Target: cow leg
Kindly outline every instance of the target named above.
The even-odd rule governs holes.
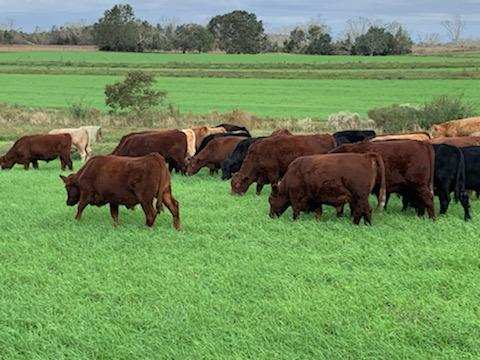
[[[390,197],[390,193],[387,192],[385,201],[384,210],[385,211],[387,211],[387,205],[389,201]],[[379,194],[377,194],[377,200],[380,201],[379,196]]]
[[[178,201],[174,199],[169,188],[168,190],[163,193],[162,201],[167,207],[171,213],[173,218],[173,224],[175,229],[179,230],[180,228],[179,206]]]
[[[114,225],[118,225],[119,223],[119,217],[118,219],[119,213],[119,206],[116,204],[114,204],[110,203],[110,212],[111,216],[114,221]]]
[[[262,190],[264,186],[264,182],[260,179],[257,181],[256,190],[256,195],[261,195]]]
[[[67,166],[71,172],[73,169],[73,164],[69,153],[61,155],[60,154],[61,170],[64,171]]]
[[[451,200],[451,199],[450,195],[448,191],[444,189],[439,190],[439,191],[440,209],[440,214],[446,214],[448,210],[449,204]]]
[[[471,219],[470,210],[469,197],[467,193],[465,192],[464,192],[460,194],[460,201],[464,210],[464,220],[467,221]]]
[[[336,206],[336,214],[338,218],[339,218],[343,217],[344,213],[344,208],[345,204],[341,204],[341,205]]]
[[[315,210],[315,217],[318,222],[321,218],[323,213],[323,208],[321,203]]]
[[[142,200],[141,202],[141,206],[144,212],[146,219],[146,226],[151,227],[152,227],[155,221],[157,213],[153,206],[152,201],[148,201]]]
[[[82,214],[84,210],[88,204],[86,201],[81,198],[80,199],[80,200],[77,207],[77,213],[75,217],[75,220],[80,221]]]
[[[24,168],[25,170],[29,170],[30,164],[30,162],[26,162],[25,164],[24,162]]]
[[[37,160],[33,160],[32,163],[33,168],[36,170],[40,169],[39,168],[38,162]]]
[[[429,218],[433,220],[435,219],[435,212],[434,208],[433,195],[430,190],[431,189],[427,186],[423,186],[423,187],[418,188],[417,193],[418,191],[418,208],[421,209],[422,207],[426,208]]]

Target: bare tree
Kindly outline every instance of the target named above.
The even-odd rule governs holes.
[[[372,26],[373,22],[371,19],[363,17],[356,17],[348,20],[347,21],[345,26],[344,35],[347,40],[354,42],[358,37],[367,33],[368,29]]]
[[[417,33],[418,44],[427,46],[431,46],[438,45],[441,43],[440,38],[440,34],[438,33]]]
[[[460,40],[466,27],[466,23],[460,15],[456,15],[449,19],[445,20],[441,22],[442,27],[445,29],[452,43],[458,43]]]

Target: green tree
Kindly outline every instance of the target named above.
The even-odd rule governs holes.
[[[375,26],[371,26],[365,35],[361,35],[356,39],[352,49],[352,53],[356,55],[368,55],[372,56],[379,55],[387,55],[392,54],[395,46],[394,36],[384,28]]]
[[[206,52],[212,49],[213,41],[213,36],[211,32],[203,26],[196,24],[185,24],[177,27],[175,34],[175,44],[177,48],[184,52],[193,51]]]
[[[284,43],[284,51],[288,53],[299,53],[303,52],[304,47],[306,43],[306,36],[305,32],[302,28],[298,27],[297,27],[291,31],[289,37]]]
[[[407,31],[406,31],[400,26],[395,33],[394,37],[394,41],[393,54],[401,55],[402,54],[407,54],[412,52],[413,42],[409,35]]]
[[[227,14],[216,16],[209,21],[208,29],[213,35],[218,47],[228,53],[258,53],[264,50],[266,41],[266,37],[264,31],[262,21],[258,20],[256,14],[238,10]]]
[[[106,99],[105,100],[106,105],[110,107],[113,112],[120,110],[130,110],[138,114],[144,113],[147,110],[162,104],[166,97],[166,92],[161,91],[157,91],[153,89],[155,79],[153,75],[150,73],[142,71],[130,71],[124,80],[110,85],[106,85],[105,90]]]
[[[143,50],[141,45],[139,23],[135,18],[133,8],[127,4],[123,5],[116,5],[110,9],[105,11],[104,15],[98,22],[94,24],[93,33],[95,43],[101,50],[110,51],[141,51]]]
[[[332,40],[331,36],[327,33],[323,27],[317,25],[313,25],[309,27],[307,36],[308,44],[304,52],[308,54],[325,55],[329,55],[333,53],[333,49]]]

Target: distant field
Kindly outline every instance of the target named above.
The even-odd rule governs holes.
[[[36,51],[0,52],[0,102],[37,107],[65,107],[79,102],[105,110],[103,89],[106,84],[115,82],[128,71],[138,69],[152,72],[158,76],[157,87],[168,91],[168,100],[178,106],[182,112],[207,113],[214,111],[224,112],[239,109],[261,116],[288,118],[309,117],[322,120],[332,113],[340,111],[352,111],[364,114],[372,107],[396,103],[419,103],[441,94],[461,94],[477,104],[480,97],[480,53],[468,53],[451,55],[368,57],[336,56],[317,56],[278,54],[242,55],[209,54],[109,53],[94,51]]]

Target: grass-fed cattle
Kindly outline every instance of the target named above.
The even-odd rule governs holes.
[[[337,208],[337,215],[341,213],[338,209],[342,209],[345,203],[349,203],[353,217],[353,222],[358,225],[362,217],[366,224],[371,224],[371,208],[369,202],[369,196],[377,182],[381,183],[380,190],[380,208],[382,208],[385,201],[386,192],[384,163],[380,155],[373,153],[365,154],[338,154],[316,155],[297,158],[289,166],[285,175],[278,185],[273,185],[269,200],[271,217],[278,217],[291,205],[295,221],[302,211],[306,212],[315,211],[318,219],[322,213],[322,205],[330,205]]]
[[[241,137],[245,138],[246,137],[250,137],[250,134],[245,132],[225,132],[227,133],[211,134],[204,138],[197,150],[197,153],[200,153],[212,140],[223,137]]]
[[[222,180],[226,180],[231,179],[233,174],[239,171],[246,156],[251,145],[256,142],[266,137],[258,137],[256,138],[247,138],[238,143],[233,151],[225,161],[221,164],[222,174]]]
[[[35,169],[38,169],[38,161],[51,161],[58,157],[60,158],[62,171],[67,167],[72,171],[73,167],[70,155],[72,140],[70,134],[59,134],[57,135],[32,135],[22,137],[16,141],[12,147],[4,156],[0,157],[0,165],[2,169],[10,169],[16,164],[20,164],[24,165],[25,170],[28,170],[31,162]]]
[[[450,193],[454,193],[455,199],[460,201],[464,209],[464,219],[468,220],[471,218],[469,210],[469,198],[466,189],[466,184],[465,161],[461,149],[447,144],[434,144],[435,158],[434,193],[440,199],[440,214],[445,214],[448,210],[451,199]],[[403,196],[403,210],[406,210],[409,205],[415,207],[416,203],[406,196]]]
[[[72,139],[72,144],[77,150],[80,156],[82,161],[85,162],[89,158],[91,153],[91,149],[89,145],[89,136],[88,131],[84,128],[67,128],[63,129],[55,129],[50,131],[49,134],[69,134]]]
[[[131,209],[140,204],[145,214],[147,226],[152,227],[158,214],[162,209],[162,204],[166,205],[173,217],[173,224],[176,229],[180,228],[179,208],[178,202],[172,197],[170,177],[164,158],[158,154],[150,154],[142,157],[133,158],[114,156],[96,156],[89,160],[76,174],[72,174],[67,177],[61,176],[67,190],[67,206],[74,206],[78,204],[76,217],[79,221],[83,211],[87,205],[101,206],[109,204],[111,216],[116,224],[118,223],[118,212],[121,205]],[[156,210],[153,206],[156,198]]]
[[[370,140],[370,141],[375,142],[379,141],[400,140],[408,140],[427,141],[431,139],[430,135],[428,133],[424,132],[415,132],[417,133],[397,134],[388,134],[376,136],[376,137]]]
[[[215,126],[218,128],[224,128],[226,132],[242,132],[247,133],[249,137],[251,136],[250,133],[246,127],[234,125],[235,124],[229,124],[225,123]]]
[[[347,131],[342,131],[334,133],[333,136],[335,140],[337,146],[347,143],[354,143],[363,141],[371,139],[375,137],[376,135],[375,131],[371,130],[351,130]]]
[[[434,219],[435,217],[433,198],[433,188],[435,161],[435,156],[433,146],[428,142],[409,140],[389,140],[391,141],[369,142],[364,142],[353,144],[345,144],[332,150],[331,153],[366,153],[373,152],[381,155],[385,164],[387,200],[390,194],[396,193],[414,200],[417,205],[416,207],[419,215],[426,209],[430,218]],[[378,196],[379,188],[378,183],[373,192]]]
[[[458,147],[480,146],[480,136],[466,136],[464,137],[440,137],[432,139],[431,142],[434,144],[446,144]]]
[[[480,131],[480,117],[474,117],[465,119],[450,121],[445,123],[433,125],[432,130],[435,137],[448,137],[469,136],[475,133]]]
[[[240,195],[244,194],[252,183],[257,182],[257,194],[260,193],[264,184],[276,184],[285,173],[290,163],[298,157],[326,153],[334,148],[334,140],[333,136],[324,134],[316,135],[272,136],[257,142],[253,144],[250,148],[239,172],[232,177],[231,184],[231,189],[233,193]]]
[[[149,131],[129,134],[123,137],[118,145],[112,153],[112,155],[135,157],[145,156],[151,153],[158,153],[164,157],[171,169],[175,169],[180,171],[184,171],[187,146],[185,134],[181,131],[177,130],[167,130],[163,131]]]
[[[232,136],[226,137],[218,137],[208,143],[206,147],[195,155],[193,158],[189,159],[186,171],[188,175],[194,175],[202,168],[207,166],[210,170],[210,174],[212,174],[220,168],[222,163],[233,151],[238,144],[238,143],[247,138],[244,137]]]

